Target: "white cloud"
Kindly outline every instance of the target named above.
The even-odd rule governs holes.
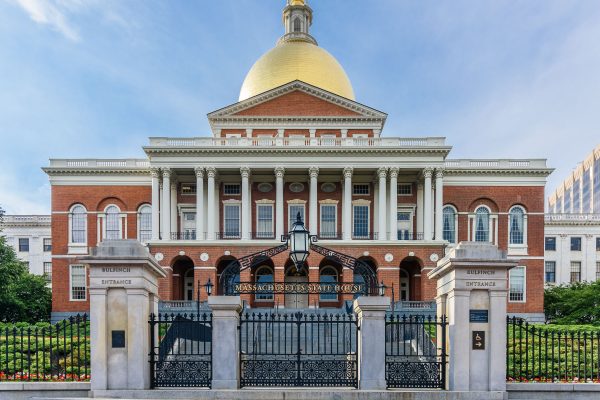
[[[79,34],[75,28],[71,26],[67,20],[66,13],[82,4],[78,1],[69,1],[61,0],[57,1],[47,0],[16,0],[18,5],[26,11],[31,19],[37,23],[48,25],[62,34],[67,38],[73,41],[80,41],[81,39]]]
[[[14,172],[4,168],[5,173],[0,174],[0,207],[8,214],[49,214],[50,210],[50,184],[47,182],[38,187],[34,187],[21,183]]]

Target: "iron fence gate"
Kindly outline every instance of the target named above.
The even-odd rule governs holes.
[[[292,387],[301,386],[358,387],[358,367],[357,344],[358,324],[353,314],[340,313],[324,314],[315,313],[307,314],[298,312],[285,314],[267,313],[246,313],[241,316],[239,329],[241,386],[269,386]]]
[[[445,388],[447,355],[446,350],[446,333],[447,323],[445,315],[438,319],[436,317],[419,315],[403,316],[390,314],[386,318],[385,332],[386,348],[386,380],[388,388]]]
[[[150,354],[151,387],[210,387],[212,378],[212,315],[208,313],[196,314],[151,314],[149,322],[151,335]]]

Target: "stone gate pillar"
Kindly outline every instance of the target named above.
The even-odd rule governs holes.
[[[242,303],[239,296],[210,296],[207,301],[213,313],[212,322],[212,366],[213,372],[212,389],[238,389],[240,379],[239,356],[239,336],[238,329],[240,316],[239,314],[242,308]]]
[[[516,261],[508,260],[504,251],[489,243],[473,242],[462,242],[437,263],[437,267],[428,274],[429,279],[437,279],[437,304],[438,316],[446,314],[448,318],[447,340],[449,360],[447,386],[450,391],[506,391],[506,334],[507,280],[508,270],[517,265]]]
[[[81,259],[89,266],[90,285],[91,361],[91,391],[134,389],[150,389],[149,351],[150,333],[148,320],[150,312],[158,312],[158,279],[167,275],[145,247],[135,240],[117,240],[103,242],[91,251],[91,255]]]

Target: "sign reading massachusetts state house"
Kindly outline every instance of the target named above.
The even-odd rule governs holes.
[[[300,294],[323,294],[327,293],[348,294],[364,293],[365,289],[365,285],[360,283],[334,283],[288,282],[260,283],[254,282],[241,282],[234,285],[234,291],[238,293],[277,293]]]

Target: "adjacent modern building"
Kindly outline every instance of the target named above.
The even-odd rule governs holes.
[[[52,259],[51,216],[47,215],[5,215],[0,222],[0,235],[5,236],[7,243],[13,247],[19,258],[27,264],[30,272],[39,275],[44,275],[49,282],[51,282],[52,276]]]
[[[162,301],[206,300],[206,294],[200,289],[209,279],[216,284],[216,293],[222,291],[218,281],[225,267],[243,257],[277,245],[299,215],[322,246],[364,261],[384,284],[386,294],[396,301],[433,301],[437,288],[427,276],[447,250],[461,241],[491,242],[506,251],[519,265],[510,271],[509,313],[539,318],[543,315],[544,235],[544,187],[551,170],[543,159],[449,159],[452,148],[443,137],[412,137],[409,132],[384,132],[387,114],[356,100],[351,82],[341,65],[308,33],[314,17],[311,8],[301,0],[288,1],[283,13],[285,32],[274,48],[258,59],[243,81],[238,101],[207,114],[211,132],[203,137],[151,137],[144,148],[146,159],[51,159],[45,170],[52,186],[53,282],[53,319],[89,309],[88,276],[81,258],[105,239],[137,239],[146,245],[168,276],[160,280],[159,292]],[[297,271],[285,252],[258,260],[238,278],[243,282],[354,282],[357,278],[334,257],[311,253],[306,271]],[[339,307],[352,298],[352,294],[287,294],[265,292],[241,296],[252,307]]]

